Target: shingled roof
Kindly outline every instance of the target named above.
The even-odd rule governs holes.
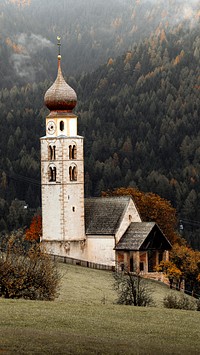
[[[135,222],[131,223],[127,230],[122,237],[116,246],[114,250],[139,250],[156,249],[171,250],[171,245],[167,239],[156,224],[157,223],[151,222]]]
[[[119,227],[120,223],[125,211],[129,204],[131,197],[127,196],[122,196],[118,197],[114,197],[92,198],[85,198],[85,220],[86,234],[103,235],[114,235]]]

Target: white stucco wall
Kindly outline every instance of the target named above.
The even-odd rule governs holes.
[[[87,236],[87,257],[89,261],[105,265],[109,265],[111,266],[115,265],[115,251],[113,250],[115,245],[115,241],[114,236],[94,236],[91,235]]]
[[[124,215],[122,216],[121,223],[115,236],[116,241],[116,245],[117,244],[127,229],[131,222],[141,222],[141,220],[140,216],[132,199],[131,198],[127,208],[124,212]]]
[[[67,137],[62,136],[60,137],[45,137],[41,138],[41,169],[42,191],[42,208],[43,230],[43,240],[61,240],[66,241],[81,240],[85,238],[84,209],[84,175],[83,152],[83,137],[79,136]],[[77,170],[77,179],[73,180],[70,180],[69,168],[75,166]],[[56,181],[50,181],[49,172],[54,165],[56,169]],[[73,160],[69,155],[69,147],[75,145],[77,153]],[[49,145],[55,147],[55,159],[50,159],[49,154]]]
[[[64,241],[60,242],[56,241],[49,241],[42,244],[47,252],[54,255],[74,258],[75,259],[82,260],[99,264],[113,266],[115,265],[115,251],[113,250],[114,246],[114,236],[88,236],[86,240],[78,241]]]

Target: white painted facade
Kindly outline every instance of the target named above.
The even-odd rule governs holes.
[[[47,248],[48,242],[54,242],[54,244],[60,244],[60,242],[79,241],[85,240],[84,209],[84,175],[83,152],[83,137],[77,135],[77,115],[66,113],[60,117],[59,112],[53,115],[51,113],[46,120],[46,136],[41,138],[41,171],[42,193],[42,212],[43,234],[42,240]],[[63,249],[59,245],[59,250]]]
[[[124,210],[124,214],[122,217],[120,225],[116,234],[115,237],[116,244],[118,243],[122,236],[125,232],[129,226],[131,222],[141,222],[141,219],[137,209],[132,199],[130,199],[129,204],[126,210],[125,212]]]

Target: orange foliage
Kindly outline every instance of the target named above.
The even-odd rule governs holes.
[[[37,215],[33,217],[29,228],[26,231],[25,239],[29,241],[38,241],[39,243],[42,232],[42,219],[41,215]]]
[[[182,50],[178,56],[177,54],[177,57],[173,60],[173,64],[174,66],[180,63],[180,62],[184,55],[184,51]]]
[[[117,28],[119,28],[122,24],[122,18],[116,18],[116,19],[112,21],[112,27],[116,29]]]
[[[126,54],[126,56],[124,62],[125,63],[131,62],[129,61],[132,59],[133,53],[130,51],[129,50]]]
[[[22,6],[23,7],[27,5],[29,6],[31,2],[31,0],[9,0],[9,2],[15,4],[19,7]]]
[[[172,262],[181,270],[183,274],[186,278],[194,281],[198,279],[198,276],[200,272],[200,253],[199,251],[195,251],[185,245],[180,246],[180,245],[175,244],[172,249],[171,253],[170,254]]]
[[[151,193],[146,193],[142,192],[137,189],[133,188],[119,188],[112,191],[105,192],[101,195],[106,196],[111,196],[130,195],[133,199],[140,214],[142,221],[153,221],[157,223],[165,235],[172,244],[176,242],[181,244],[182,240],[175,230],[177,226],[177,221],[176,210],[172,206],[169,201],[162,198],[158,195]]]
[[[9,37],[6,39],[6,42],[7,46],[11,47],[15,53],[19,54],[23,52],[24,50],[23,46],[17,44],[13,42],[12,41]]]
[[[112,58],[109,58],[107,65],[107,66],[112,65],[113,65],[114,62]]]
[[[164,29],[161,30],[160,39],[161,44],[163,41],[167,41],[166,34]]]
[[[157,271],[163,271],[169,279],[174,280],[179,283],[183,278],[189,282],[192,289],[193,290],[196,284],[200,282],[200,251],[195,251],[185,245],[181,245],[175,244],[172,249],[170,253],[170,261],[161,262],[159,266],[157,267]]]
[[[173,262],[169,261],[162,261],[156,269],[156,271],[160,271],[164,272],[165,275],[170,279],[177,280],[175,281],[179,282],[182,276],[182,274],[181,270],[177,268],[177,267]]]

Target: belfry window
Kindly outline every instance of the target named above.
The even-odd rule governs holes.
[[[49,182],[55,182],[56,180],[56,167],[54,166],[50,166],[49,169]]]
[[[60,121],[60,131],[63,131],[64,129],[64,122],[62,121]]]
[[[74,145],[70,145],[69,148],[69,159],[77,159],[77,148],[75,144]]]
[[[69,177],[70,181],[77,181],[77,167],[75,166],[70,166],[69,169]]]
[[[55,160],[56,158],[56,146],[55,145],[53,146],[49,145],[49,159],[51,160]]]

